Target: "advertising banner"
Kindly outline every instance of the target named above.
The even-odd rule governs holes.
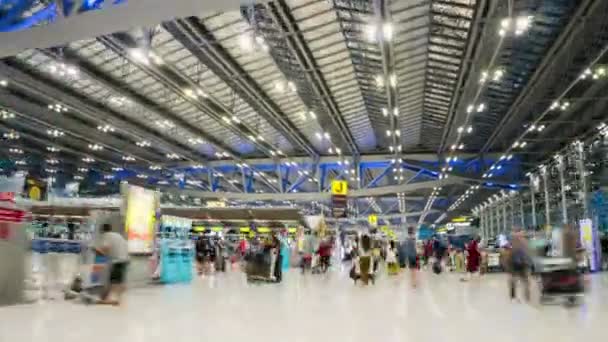
[[[145,189],[141,187],[133,186],[129,186],[126,193],[125,230],[127,237],[129,253],[136,254],[150,254],[153,252],[154,232],[156,221],[156,214],[158,202],[156,198],[157,196],[155,191]]]

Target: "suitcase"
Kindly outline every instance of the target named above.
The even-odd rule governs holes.
[[[438,261],[437,261],[433,263],[432,268],[433,272],[436,274],[440,274],[442,271],[441,263]]]

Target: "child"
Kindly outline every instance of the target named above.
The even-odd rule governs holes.
[[[389,247],[386,253],[386,258],[388,273],[390,275],[397,275],[399,270],[399,266],[397,262],[396,254],[395,250],[395,242],[391,240],[389,246]]]

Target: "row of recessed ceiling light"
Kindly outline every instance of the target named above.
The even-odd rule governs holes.
[[[450,176],[446,173],[453,167],[449,164],[458,160],[454,155],[456,151],[464,149],[464,144],[460,143],[464,133],[470,134],[474,131],[472,125],[468,124],[470,118],[473,113],[480,113],[486,110],[486,103],[472,103],[467,106],[465,124],[457,128],[457,137],[456,141],[451,147],[449,155],[446,159],[446,165],[442,168],[442,172],[439,176],[439,179],[446,179]],[[499,29],[499,35],[503,37],[510,33],[514,33],[517,37],[528,30],[534,17],[532,16],[520,16],[515,18],[505,18],[501,21]],[[495,68],[491,65],[487,70],[482,71],[479,81],[480,87],[485,87],[489,84],[488,80],[492,75],[491,82],[501,82],[506,70],[502,67]],[[501,39],[501,43],[497,45],[496,50],[500,49],[502,43]],[[481,94],[481,88],[477,94]],[[429,198],[427,204],[431,203]]]
[[[586,80],[590,75],[592,79],[596,80],[605,76],[606,76],[606,69],[602,66],[598,67],[592,67],[586,68],[577,80],[572,83],[574,84],[581,80]],[[568,109],[571,104],[567,101],[563,101],[559,100],[554,101],[545,113],[549,111],[558,109],[563,111]],[[541,125],[531,124],[524,134],[535,132],[542,132],[546,125]],[[485,208],[493,203],[493,198],[497,200],[500,198],[495,194],[494,197],[490,197],[485,203],[481,204],[474,209],[478,211]],[[597,127],[599,135],[608,136],[608,125],[605,123],[600,123]],[[512,148],[525,148],[527,142],[522,140],[523,135],[512,144]],[[563,160],[560,153],[556,153],[553,158],[557,163],[561,163]],[[538,166],[538,172],[542,173],[547,171],[545,163]],[[502,155],[499,161],[512,159],[512,154]],[[577,140],[572,143],[578,148],[583,148],[584,143]],[[496,164],[490,165],[490,171],[495,169],[499,170],[501,166]],[[526,176],[530,178],[533,176],[533,172],[527,172]],[[492,173],[484,173],[484,177],[492,177]],[[501,191],[504,197],[506,197],[505,193]],[[594,72],[590,71],[592,70],[597,70]]]

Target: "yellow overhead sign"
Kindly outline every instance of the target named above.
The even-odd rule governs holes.
[[[373,214],[368,216],[368,223],[372,226],[377,226],[378,220],[378,219],[377,215]]]
[[[332,180],[331,185],[331,191],[332,195],[341,195],[346,196],[348,192],[348,183],[347,181],[339,180]]]
[[[452,222],[457,223],[469,222],[469,219],[471,219],[467,216],[461,216],[452,219]]]

